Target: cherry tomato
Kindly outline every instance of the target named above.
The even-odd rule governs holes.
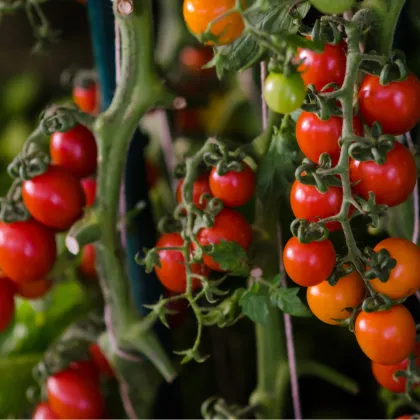
[[[287,114],[292,112],[299,108],[302,105],[306,95],[306,89],[302,77],[300,73],[296,73],[287,77],[283,74],[279,73],[270,73],[265,81],[264,88],[264,98],[267,105],[274,112],[281,114]]]
[[[50,165],[46,172],[22,183],[22,195],[24,203],[31,215],[37,220],[46,226],[61,231],[67,230],[82,214],[85,203],[85,199],[84,192],[79,180],[68,170],[64,168]]]
[[[212,48],[204,46],[198,47],[184,47],[180,54],[180,61],[183,66],[193,73],[204,74],[215,74],[213,67],[209,69],[204,69],[203,66],[207,65],[212,59],[214,55]]]
[[[155,270],[158,278],[160,281],[167,289],[176,293],[184,293],[186,289],[186,279],[185,260],[181,251],[173,250],[162,250],[158,252],[160,259],[161,267],[155,266]],[[169,233],[161,236],[156,245],[155,248],[174,247],[181,247],[184,245],[184,241],[179,233]],[[191,269],[194,274],[206,276],[209,272],[203,264],[192,264]],[[197,279],[193,277],[192,285],[192,289],[195,290],[201,287],[201,282]]]
[[[305,244],[300,243],[296,237],[292,237],[287,243],[284,249],[283,258],[285,269],[289,277],[297,284],[305,287],[317,285],[326,280],[331,274],[335,265],[336,259],[336,254],[331,241],[327,240]]]
[[[88,278],[95,279],[97,278],[96,263],[96,253],[95,248],[93,244],[87,244],[82,249],[82,254],[80,263],[79,268],[82,274]]]
[[[319,163],[319,158],[322,153],[328,153],[331,157],[333,165],[337,165],[341,149],[337,141],[341,138],[343,121],[342,117],[333,116],[326,120],[320,120],[316,114],[304,111],[298,119],[296,127],[296,137],[300,148],[305,155],[315,163]],[[355,135],[363,136],[363,124],[357,116],[353,118],[353,124]]]
[[[146,158],[145,160],[146,172],[147,182],[150,189],[154,188],[156,185],[158,181],[159,177],[159,169],[157,165],[153,162],[150,160]]]
[[[95,173],[97,166],[97,157],[98,153],[96,141],[92,133],[84,125],[78,125],[66,132],[56,132],[51,136],[50,145],[50,152],[53,164],[67,169],[72,172],[74,176],[81,178],[88,177]]]
[[[208,25],[213,21],[226,12],[235,7],[237,0],[213,0],[209,3],[208,0],[184,0],[183,9],[184,20],[192,33],[197,36],[201,35],[206,32]],[[244,23],[241,16],[238,12],[234,12],[222,18],[213,24],[211,28],[211,34],[219,38],[216,42],[210,41],[207,42],[208,45],[223,45],[231,43],[236,39],[240,37],[244,28]]]
[[[310,3],[315,7],[321,12],[327,14],[341,14],[350,9],[354,6],[355,1],[353,0],[310,0]]]
[[[46,295],[50,289],[52,285],[52,281],[47,279],[42,279],[27,283],[18,284],[17,287],[17,292],[16,290],[17,295],[23,298],[31,300],[32,299],[38,299]]]
[[[91,355],[93,362],[102,374],[103,374],[110,377],[115,377],[115,374],[111,366],[106,358],[103,353],[100,347],[95,343],[94,343],[89,346],[89,354]]]
[[[366,291],[364,282],[360,275],[355,270],[352,273],[340,279],[335,286],[330,286],[328,282],[324,281],[307,289],[307,298],[310,309],[317,318],[326,323],[332,325],[340,325],[335,319],[342,320],[348,318],[352,313],[345,308],[353,308],[359,305],[364,299]]]
[[[330,83],[334,83],[341,86],[344,80],[346,68],[346,43],[343,41],[336,45],[326,44],[322,53],[317,53],[309,49],[298,48],[297,53],[297,57],[298,61],[303,61],[297,70],[301,73],[305,86],[314,85],[317,91],[321,91],[323,87]]]
[[[416,327],[412,316],[408,310],[402,305],[396,305],[386,311],[379,311],[371,313],[361,312],[356,319],[355,328],[356,339],[363,352],[372,360],[383,365],[392,365],[398,363],[407,358],[413,349],[416,341]]]
[[[32,219],[27,221],[20,221],[9,224],[4,223],[0,223],[0,267],[4,274],[6,276],[17,283],[25,283],[39,280],[47,276],[55,263],[56,255],[56,245],[54,232]]]
[[[406,378],[398,377],[394,379],[394,375],[397,371],[406,370],[408,366],[408,359],[406,359],[401,362],[393,365],[382,365],[376,362],[372,362],[372,371],[375,378],[380,385],[385,388],[393,392],[398,393],[405,392],[406,384],[407,381]],[[420,343],[416,343],[414,350],[414,354],[416,357],[416,366],[420,368]],[[418,384],[415,385],[417,388]]]
[[[32,418],[34,420],[51,420],[60,419],[53,411],[50,406],[47,402],[44,402],[37,405],[33,413]]]
[[[212,194],[216,197],[223,201],[224,205],[230,207],[238,207],[243,205],[251,199],[255,191],[256,177],[254,171],[244,162],[244,169],[240,172],[229,171],[224,175],[219,176],[216,167],[213,167],[211,172],[209,181]]]
[[[413,415],[404,415],[397,417],[397,420],[402,419],[411,419]]]
[[[71,370],[80,374],[81,375],[93,380],[99,384],[100,378],[99,374],[99,370],[94,361],[88,360],[90,361],[74,361],[70,363],[69,368]]]
[[[6,277],[0,277],[0,332],[1,332],[7,329],[14,316],[15,308],[14,295],[15,297],[15,286],[11,280]]]
[[[200,199],[203,194],[207,194],[211,195],[211,190],[209,184],[209,175],[206,173],[202,173],[197,179],[194,183],[193,190],[193,202],[196,207],[203,210],[205,209],[208,200],[204,200],[202,204],[200,204]],[[176,193],[177,197],[177,202],[180,203],[182,202],[182,191],[184,180],[182,179],[178,184]]]
[[[420,288],[420,248],[408,240],[400,238],[389,238],[380,242],[374,249],[377,253],[382,249],[386,249],[397,262],[396,266],[391,272],[388,281],[384,283],[377,279],[371,281],[372,287],[379,293],[384,294],[394,300],[404,298],[413,294]]]
[[[375,161],[365,161],[365,162],[350,160],[350,176],[351,182],[355,184],[353,188],[354,193],[367,200],[371,190],[375,195],[377,204],[385,204],[391,207],[398,205],[406,201],[414,189],[417,179],[417,172],[415,160],[413,156],[407,148],[396,141],[394,148],[387,154],[386,162],[382,165],[378,165]]]
[[[330,186],[327,192],[323,194],[317,190],[315,186],[305,185],[296,180],[293,184],[290,197],[291,199],[291,207],[296,218],[306,219],[312,222],[329,217],[334,216],[340,212],[343,198],[342,188]],[[330,232],[335,231],[341,228],[340,222],[333,222],[331,223],[327,223],[326,225]]]
[[[93,178],[86,178],[81,180],[81,184],[85,195],[85,207],[90,207],[94,204],[96,197],[97,184],[95,179]]]
[[[99,109],[99,94],[98,87],[96,83],[91,83],[88,87],[84,86],[78,85],[73,88],[73,100],[76,105],[84,112],[92,114],[96,113]]]
[[[174,111],[174,121],[175,131],[180,134],[193,135],[204,131],[199,111],[195,108],[187,108],[183,109]]]
[[[51,408],[60,418],[73,419],[101,419],[105,410],[105,402],[103,398],[98,383],[92,378],[90,378],[80,372],[74,371],[70,369],[66,369],[48,378],[47,383],[47,391],[49,404]]]

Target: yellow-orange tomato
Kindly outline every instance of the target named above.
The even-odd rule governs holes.
[[[17,295],[26,299],[37,299],[42,297],[47,294],[50,289],[52,285],[52,281],[47,279],[43,279],[27,283],[17,284]]]
[[[416,326],[413,318],[409,311],[402,305],[395,305],[389,310],[370,313],[364,311],[359,314],[356,320],[355,327],[355,334],[359,345],[364,353],[373,361],[385,365],[391,365],[396,364],[407,358],[415,346],[416,338]]]
[[[334,320],[338,320],[350,317],[350,312],[345,308],[355,307],[361,303],[365,295],[365,285],[363,280],[356,270],[350,274],[340,279],[336,285],[331,287],[327,281],[311,287],[308,287],[307,294],[308,305],[315,316],[322,321],[331,325],[337,325],[340,323]]]
[[[227,12],[231,9],[235,7],[236,0],[184,0],[183,8],[184,20],[192,33],[198,36],[206,32],[209,24],[220,16]],[[207,45],[223,45],[228,44],[239,38],[243,31],[244,27],[244,22],[239,12],[233,12],[223,17],[219,20],[215,21],[211,28],[211,33],[218,38],[217,42],[208,41]]]
[[[372,287],[378,292],[386,295],[392,299],[400,299],[413,294],[420,288],[420,248],[411,242],[407,240],[399,238],[389,238],[380,242],[374,249],[377,252],[383,249],[388,250],[390,254],[397,262],[396,267],[392,270],[388,281],[384,283],[377,279],[371,281]]]

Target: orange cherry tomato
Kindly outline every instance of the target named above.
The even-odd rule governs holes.
[[[99,109],[99,90],[97,84],[93,82],[87,86],[78,85],[74,86],[73,91],[73,100],[76,105],[84,112],[91,114],[95,114]]]
[[[17,295],[23,298],[31,300],[32,299],[38,299],[46,295],[50,289],[52,285],[52,281],[48,279],[42,279],[27,283],[18,284],[16,288],[17,290]]]

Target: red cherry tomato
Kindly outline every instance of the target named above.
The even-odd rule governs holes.
[[[14,300],[15,292],[15,286],[11,280],[6,277],[0,277],[0,332],[4,331],[9,325],[13,318],[15,310],[15,304]]]
[[[66,132],[56,132],[51,136],[50,145],[50,152],[53,164],[67,169],[72,172],[74,176],[81,178],[88,177],[95,173],[97,166],[97,157],[98,153],[96,141],[92,133],[84,125],[78,125]]]
[[[302,73],[302,77],[306,86],[313,84],[318,92],[325,86],[330,83],[335,83],[340,86],[341,86],[344,80],[346,68],[346,51],[347,47],[346,43],[343,41],[336,45],[326,44],[323,53],[317,53],[309,49],[298,48],[297,53],[297,57],[298,61],[304,61],[297,70]]]
[[[224,175],[219,176],[216,167],[213,167],[210,176],[210,188],[213,195],[223,201],[224,205],[230,207],[238,207],[243,205],[251,199],[255,191],[256,177],[254,171],[244,162],[244,169],[240,172],[229,171]]]
[[[159,177],[159,169],[157,165],[153,162],[150,160],[146,158],[145,161],[147,182],[150,189],[151,189],[155,187],[158,181]]]
[[[156,274],[161,283],[169,290],[176,293],[184,293],[186,289],[186,279],[185,260],[181,251],[173,250],[162,250],[158,252],[160,259],[161,267],[155,266]],[[184,241],[179,233],[169,233],[161,236],[156,245],[155,248],[176,247],[181,247],[184,245]],[[192,264],[191,269],[194,274],[206,276],[208,272],[207,268],[201,264]],[[201,282],[197,279],[193,277],[192,289],[195,290],[201,287]]]
[[[397,420],[402,419],[411,419],[412,417],[412,415],[403,415],[398,417],[397,416]]]
[[[209,74],[216,75],[213,68],[208,69],[204,69],[203,66],[207,65],[212,59],[214,55],[212,48],[204,46],[198,47],[194,47],[190,46],[182,48],[180,55],[180,61],[182,65],[192,73],[197,73],[201,75]]]
[[[342,129],[343,121],[342,117],[333,116],[326,120],[320,120],[316,114],[303,111],[298,119],[296,127],[296,137],[300,148],[305,155],[307,157],[315,163],[319,163],[319,158],[322,153],[328,153],[331,157],[333,165],[337,165],[341,149],[338,143],[342,133]],[[353,126],[355,134],[361,136],[363,135],[363,124],[357,116],[353,118]]]
[[[51,420],[60,419],[53,411],[47,402],[44,402],[37,405],[33,413],[32,418],[34,420]]]
[[[96,381],[79,372],[67,369],[47,378],[47,391],[49,404],[51,408],[60,418],[69,419],[101,419],[104,414],[105,408],[105,402],[101,394],[101,391]]]
[[[315,186],[305,185],[296,180],[293,184],[290,197],[291,199],[291,207],[296,218],[306,219],[312,222],[337,215],[340,212],[342,203],[343,195],[342,188],[330,186],[327,192],[323,194],[317,190]],[[335,231],[341,228],[339,221],[325,224],[330,232]]]
[[[380,123],[385,134],[400,135],[410,131],[416,125],[420,118],[420,82],[415,75],[410,73],[404,81],[398,82],[393,82],[385,86],[380,85],[379,76],[371,75],[366,75],[360,87],[358,96],[359,100],[359,109],[362,116],[367,124],[371,125],[376,121]]]
[[[200,120],[200,116],[199,111],[195,108],[185,108],[180,110],[176,110],[174,113],[174,126],[177,133],[188,135],[193,135],[204,131],[203,125]]]
[[[88,360],[90,361],[74,361],[70,363],[69,368],[71,370],[80,374],[80,375],[93,380],[99,384],[100,377],[99,376],[99,370],[94,361]]]
[[[115,374],[111,366],[106,358],[103,353],[100,347],[95,343],[94,343],[89,346],[89,353],[92,358],[93,362],[102,374],[103,374],[109,377],[115,377]]]
[[[73,88],[73,100],[76,105],[84,112],[91,114],[96,113],[99,109],[99,96],[98,87],[96,83],[91,83],[88,87],[78,85]]]
[[[90,207],[94,204],[96,197],[97,184],[95,179],[93,178],[86,178],[81,180],[81,184],[84,191],[85,197],[85,205],[86,207]]]
[[[209,175],[206,173],[202,173],[197,179],[194,183],[193,190],[193,202],[196,207],[200,209],[204,210],[206,206],[207,200],[204,200],[202,204],[200,204],[200,199],[203,194],[207,194],[211,195],[211,190],[209,184]],[[178,184],[176,193],[177,197],[177,202],[180,203],[182,202],[182,189],[185,180],[181,179]]]
[[[358,343],[362,350],[371,360],[383,365],[394,365],[406,359],[414,348],[416,340],[416,326],[412,316],[408,310],[402,305],[395,305],[390,310],[373,312],[374,313],[361,312],[356,319],[355,328],[355,333]]]
[[[413,156],[407,148],[396,141],[394,148],[387,154],[386,161],[382,166],[373,161],[368,161],[364,162],[352,160],[350,162],[350,176],[351,182],[355,184],[353,188],[354,193],[367,200],[371,190],[375,195],[377,204],[385,204],[391,207],[398,205],[406,201],[414,189],[417,179],[417,172],[415,160]]]
[[[37,220],[46,226],[61,231],[67,230],[82,214],[85,203],[85,198],[83,190],[79,180],[73,176],[71,172],[64,168],[55,166],[50,166],[46,172],[22,183],[22,195],[24,203],[31,215]]]
[[[95,248],[93,244],[88,244],[82,248],[82,255],[80,263],[79,268],[82,274],[88,278],[95,279],[97,278],[96,263],[96,253]]]
[[[38,299],[46,295],[50,289],[52,285],[52,281],[47,279],[42,279],[27,283],[18,284],[16,290],[17,295],[23,298],[31,300],[32,299]]]
[[[336,259],[336,254],[331,241],[327,240],[305,244],[300,243],[296,237],[292,237],[287,243],[284,249],[283,258],[285,269],[289,277],[296,283],[305,287],[317,285],[326,280],[331,274],[335,265]]]
[[[15,222],[10,224],[0,223],[0,266],[5,276],[18,283],[25,283],[39,280],[47,276],[55,263],[56,255],[56,245],[54,233],[34,220],[32,219],[27,221]]]
[[[197,235],[197,239],[202,246],[211,245],[216,245],[222,241],[233,241],[239,244],[243,248],[247,251],[252,239],[252,230],[250,225],[246,219],[239,213],[233,210],[225,208],[216,216],[214,225],[209,228],[202,228]],[[223,271],[210,255],[204,255],[203,259],[206,266],[216,271]]]

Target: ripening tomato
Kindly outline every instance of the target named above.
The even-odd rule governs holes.
[[[213,51],[211,47],[204,46],[198,47],[189,46],[182,49],[180,55],[180,61],[183,66],[193,73],[204,74],[215,74],[214,70],[213,68],[207,69],[203,69],[203,66],[207,65],[212,59],[214,55]]]
[[[87,244],[82,249],[82,254],[80,263],[79,268],[81,273],[88,278],[95,279],[97,278],[96,263],[96,253],[95,248],[93,244]]]
[[[74,86],[73,91],[73,100],[76,105],[84,112],[91,114],[95,114],[99,109],[99,90],[97,85],[94,81],[87,86],[78,85]]]
[[[85,198],[85,207],[91,207],[94,203],[96,199],[96,194],[97,184],[95,179],[93,178],[86,178],[81,180],[81,184],[84,192]]]
[[[301,74],[297,73],[287,76],[281,73],[270,73],[266,79],[264,85],[264,92],[263,92],[265,101],[268,107],[273,111],[280,114],[288,114],[298,109],[303,104],[306,94],[306,89]]]
[[[342,320],[348,318],[352,313],[345,308],[353,308],[358,306],[364,299],[366,292],[365,285],[363,280],[357,271],[353,272],[339,280],[335,286],[330,286],[328,282],[324,281],[307,289],[307,298],[310,309],[317,318],[326,323],[332,325],[340,325],[336,320]]]
[[[287,243],[284,249],[283,256],[284,267],[289,277],[297,284],[305,287],[318,285],[327,279],[331,274],[334,268],[336,260],[336,254],[331,241],[327,240],[305,244],[300,243],[296,237],[292,237]]]
[[[397,82],[393,82],[385,86],[380,85],[379,76],[367,74],[361,84],[358,96],[359,102],[359,110],[361,115],[368,125],[372,125],[375,121],[380,123],[384,134],[401,135],[411,130],[416,125],[420,118],[420,82],[414,74],[410,73],[404,81]]]
[[[82,214],[85,203],[85,199],[84,192],[79,180],[67,169],[57,166],[50,165],[46,172],[22,183],[22,195],[24,203],[31,215],[37,220],[46,226],[61,231],[67,230]]]
[[[101,349],[98,344],[94,343],[89,346],[89,353],[92,358],[93,362],[102,374],[103,374],[109,377],[115,377],[115,374],[112,368],[107,359],[104,355]]]
[[[202,173],[197,179],[194,183],[193,190],[193,204],[198,208],[204,210],[208,200],[204,200],[202,204],[200,204],[200,199],[203,194],[207,194],[211,196],[211,191],[209,183],[209,175],[206,173]],[[178,184],[176,192],[177,200],[178,204],[182,202],[182,189],[185,180],[181,179]]]
[[[98,384],[94,378],[90,378],[80,372],[74,371],[70,369],[66,369],[49,377],[47,381],[47,391],[49,404],[51,408],[60,418],[71,419],[101,419],[104,414],[105,408],[105,402],[103,398]]]
[[[42,402],[37,405],[32,415],[32,419],[35,420],[51,420],[60,419],[57,414],[55,414],[48,403],[49,402]]]
[[[99,370],[94,361],[90,360],[86,361],[72,361],[69,366],[69,369],[73,371],[78,373],[83,376],[93,380],[98,383],[100,382]]]
[[[400,238],[389,238],[380,242],[373,250],[378,253],[381,249],[387,249],[391,257],[397,261],[397,265],[391,272],[388,281],[384,283],[377,279],[371,281],[372,287],[379,293],[384,294],[394,300],[401,299],[414,294],[420,287],[420,248],[408,240]]]
[[[50,153],[53,165],[64,167],[72,172],[74,176],[81,178],[88,177],[95,173],[97,166],[97,158],[98,152],[95,138],[89,129],[82,125],[77,125],[65,133],[57,132],[52,135],[50,141]]]
[[[326,153],[330,155],[332,160],[333,165],[337,165],[339,158],[341,149],[338,143],[342,133],[343,117],[332,116],[327,120],[321,120],[315,113],[303,111],[299,117],[296,126],[296,137],[299,147],[306,156],[315,163],[319,163],[319,158],[322,153]],[[363,136],[363,124],[356,115],[353,119],[353,126],[355,134],[359,136]]]
[[[317,53],[309,49],[298,48],[297,53],[297,60],[303,63],[296,69],[301,73],[305,86],[314,85],[317,91],[321,91],[323,87],[330,83],[334,83],[341,86],[344,80],[346,68],[346,43],[343,41],[336,45],[326,44],[322,53]]]
[[[31,300],[34,299],[38,299],[46,295],[50,289],[52,285],[52,281],[44,278],[39,280],[27,283],[18,284],[16,290],[17,295],[23,298]]]
[[[406,378],[400,377],[394,378],[393,374],[394,375],[397,371],[406,370],[408,366],[408,359],[406,359],[401,362],[393,365],[382,365],[376,362],[372,362],[372,371],[375,378],[380,385],[385,388],[393,392],[398,393],[405,392],[406,384],[407,381]],[[416,358],[416,366],[420,368],[420,343],[416,343],[414,350],[414,354]],[[415,385],[417,388],[418,384]]]
[[[160,250],[158,252],[160,259],[161,267],[155,266],[156,275],[160,281],[167,289],[176,293],[184,293],[186,290],[186,277],[185,260],[181,251],[173,250]],[[169,233],[161,236],[154,248],[177,247],[181,247],[184,245],[184,241],[179,233]],[[207,269],[203,264],[192,264],[191,269],[194,274],[205,276],[209,273]],[[195,290],[201,287],[201,282],[197,279],[193,277],[192,286],[192,290]]]
[[[184,0],[183,9],[184,20],[192,33],[197,36],[201,35],[206,32],[209,24],[226,12],[235,7],[237,0],[213,0],[210,2],[207,0]],[[219,38],[216,42],[210,41],[207,42],[208,45],[223,45],[231,43],[236,39],[240,37],[244,28],[244,22],[239,12],[233,12],[220,19],[211,26],[211,34]]]
[[[32,219],[27,221],[20,221],[9,224],[4,223],[0,223],[0,266],[5,276],[18,283],[25,283],[39,280],[47,276],[55,263],[56,255],[56,244],[54,232]]]
[[[251,243],[252,237],[252,230],[250,225],[246,219],[239,213],[228,208],[224,208],[215,218],[215,222],[213,226],[209,228],[203,228],[198,232],[197,237],[198,242],[203,246],[212,245],[216,245],[222,241],[233,241],[239,244],[246,251]],[[223,271],[210,255],[204,255],[203,259],[206,266],[216,271]]]
[[[342,188],[330,186],[327,192],[323,194],[317,190],[315,186],[307,185],[303,184],[296,180],[293,184],[290,197],[292,210],[296,218],[306,219],[312,222],[322,219],[337,215],[340,212],[343,198]],[[325,224],[330,232],[335,231],[341,228],[339,221]]]
[[[0,277],[0,332],[4,331],[9,325],[13,318],[15,310],[15,304],[14,300],[15,292],[15,286],[9,278],[5,277]]]
[[[396,142],[394,148],[387,154],[386,161],[382,166],[373,161],[365,161],[365,162],[350,160],[350,176],[351,182],[355,184],[353,189],[356,194],[367,200],[371,191],[375,194],[377,204],[384,204],[392,207],[400,204],[407,200],[415,187],[417,179],[417,172],[415,160],[410,151],[404,146]]]
[[[389,310],[370,313],[362,311],[356,319],[355,328],[355,333],[358,343],[362,350],[371,360],[384,365],[392,365],[400,362],[407,358],[415,346],[416,338],[416,326],[413,318],[409,311],[402,305],[395,305]]]
[[[327,14],[341,14],[350,9],[354,6],[355,0],[310,0],[310,3],[315,7],[321,12]]]

